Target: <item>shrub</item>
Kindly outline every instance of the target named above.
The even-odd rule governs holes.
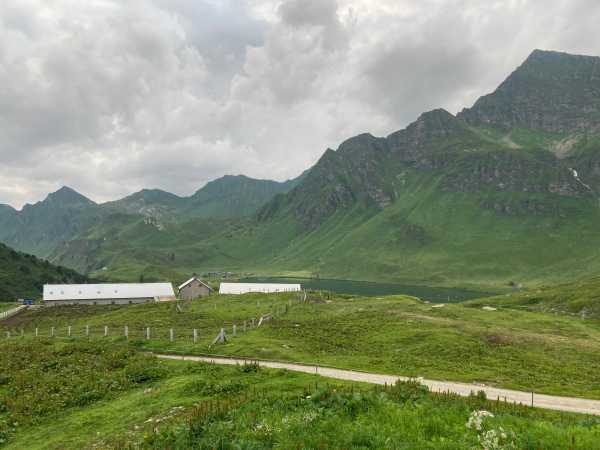
[[[429,396],[429,388],[421,383],[417,380],[412,380],[404,381],[398,380],[391,389],[390,394],[391,398],[402,403],[415,403]]]

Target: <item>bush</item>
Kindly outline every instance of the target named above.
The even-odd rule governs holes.
[[[402,381],[398,380],[390,391],[391,398],[402,403],[415,403],[429,396],[429,388],[421,383],[417,380]]]

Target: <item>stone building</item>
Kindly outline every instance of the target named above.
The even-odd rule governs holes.
[[[179,298],[183,300],[192,300],[207,296],[208,296],[212,293],[213,289],[208,285],[195,276],[179,286]]]

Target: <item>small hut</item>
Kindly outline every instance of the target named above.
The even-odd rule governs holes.
[[[213,289],[208,285],[199,279],[198,277],[194,276],[178,287],[179,293],[179,298],[183,300],[192,300],[211,295]]]

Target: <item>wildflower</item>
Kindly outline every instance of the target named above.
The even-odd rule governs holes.
[[[470,429],[474,429],[481,432],[483,422],[485,418],[492,418],[495,416],[490,412],[483,410],[478,411],[473,411],[470,416],[466,425],[466,427]]]

